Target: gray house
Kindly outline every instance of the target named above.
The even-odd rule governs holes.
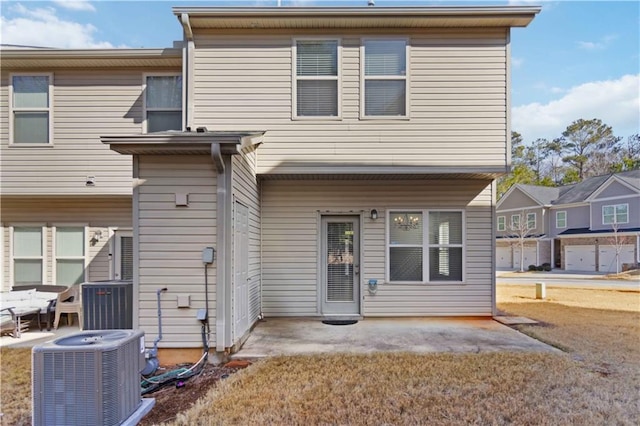
[[[185,32],[180,55],[173,51],[116,53],[56,52],[50,56],[78,55],[84,65],[95,59],[97,68],[75,72],[76,85],[57,89],[58,72],[65,76],[67,69],[51,69],[49,118],[58,126],[58,106],[92,104],[93,100],[76,96],[87,86],[100,94],[101,78],[122,73],[123,88],[109,86],[112,99],[99,99],[108,120],[96,113],[85,120],[99,120],[99,137],[92,132],[85,143],[114,162],[130,163],[134,189],[131,195],[131,246],[135,307],[134,323],[152,337],[156,331],[156,289],[166,287],[162,300],[165,323],[161,351],[167,356],[174,349],[197,357],[202,343],[197,313],[206,307],[211,327],[211,340],[218,352],[235,350],[260,317],[360,318],[410,316],[492,316],[495,310],[494,243],[495,179],[509,169],[510,28],[527,26],[540,9],[535,7],[319,8],[263,8],[241,9],[199,7],[173,9]],[[17,66],[49,67],[45,52],[2,52]],[[16,206],[15,214],[5,226],[14,229],[5,240],[17,247],[15,236],[24,207]],[[5,133],[2,148],[26,160],[31,151],[15,149]],[[53,153],[77,135],[71,134],[60,140],[56,130],[56,148],[38,152]],[[17,193],[21,185],[17,164],[2,173],[13,174]],[[20,258],[6,248],[8,262],[15,269]],[[216,250],[213,260],[203,255],[208,246]],[[3,87],[3,103],[14,95]],[[93,188],[101,187],[101,175],[96,175]],[[96,233],[90,225],[84,239]],[[58,168],[65,167],[61,151]],[[90,251],[84,261],[93,264]]]
[[[519,247],[514,236],[516,230],[512,225],[515,216],[522,216],[526,220],[532,219],[535,225],[528,231],[525,246],[525,266],[549,263],[554,267],[574,271],[588,271],[615,272],[625,265],[637,264],[639,260],[640,228],[640,170],[624,172],[588,178],[577,184],[554,188],[518,184],[513,186],[496,205],[496,227],[497,231],[496,266],[500,268],[519,268]]]

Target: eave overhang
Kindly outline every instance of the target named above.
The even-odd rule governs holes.
[[[472,27],[526,27],[541,10],[540,6],[483,6],[475,7],[460,6],[456,7],[374,7],[340,8],[311,7],[233,8],[198,7],[174,7],[173,12],[181,21],[183,14],[189,15],[191,27],[195,29],[301,29],[309,28],[324,29],[402,28],[449,28]]]
[[[182,48],[160,48],[158,49],[4,49],[0,50],[0,60],[3,68],[7,69],[66,68],[149,67],[182,67]]]
[[[100,138],[102,143],[110,145],[110,149],[121,154],[132,155],[211,155],[212,145],[220,145],[220,153],[233,155],[242,152],[250,152],[256,149],[262,142],[264,131],[231,132],[223,132],[209,131],[207,132],[167,132],[133,135],[104,136]]]

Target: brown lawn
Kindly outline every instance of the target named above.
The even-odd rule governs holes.
[[[593,425],[609,424],[640,425],[640,292],[548,288],[546,301],[534,300],[534,286],[498,286],[499,309],[510,314],[529,317],[541,321],[540,325],[519,326],[521,331],[563,349],[567,353],[553,354],[504,353],[416,355],[412,354],[330,355],[307,357],[280,357],[259,362],[223,381],[186,411],[178,414],[172,425],[343,424],[416,424],[448,425],[452,424]],[[22,349],[2,349],[1,408],[3,425],[29,424],[30,416],[29,390],[30,352]],[[184,395],[184,408],[193,402],[186,393],[175,392],[175,399]]]

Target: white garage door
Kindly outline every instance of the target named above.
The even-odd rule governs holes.
[[[595,246],[589,245],[574,245],[574,246],[565,246],[565,270],[574,271],[596,271],[595,258]]]
[[[538,265],[536,253],[537,251],[535,246],[531,247],[532,246],[524,246],[524,253],[523,266],[526,271],[530,265]],[[520,269],[521,256],[520,253],[520,247],[514,247],[514,258],[513,260],[514,264],[514,268]]]
[[[511,247],[507,246],[507,247],[496,246],[496,268],[511,268]]]
[[[609,272],[614,273],[618,271],[617,266],[622,270],[622,265],[625,263],[634,263],[634,245],[622,245],[619,254],[618,265],[616,263],[616,251],[614,246],[599,246],[599,272]]]

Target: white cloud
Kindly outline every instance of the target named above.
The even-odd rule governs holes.
[[[583,84],[569,89],[563,97],[545,104],[535,103],[514,107],[512,113],[512,129],[522,134],[526,142],[541,138],[553,139],[559,137],[569,124],[578,119],[589,119],[598,118],[612,127],[616,135],[625,137],[640,132],[640,74],[636,75],[626,75],[616,80],[596,81]]]
[[[603,37],[598,41],[579,41],[578,44],[579,47],[585,50],[601,50],[607,48],[613,40],[614,40],[618,37],[615,35],[608,35]]]
[[[511,64],[514,69],[517,69],[521,67],[524,62],[524,59],[522,58],[512,56],[511,59]]]
[[[79,11],[88,11],[95,12],[96,10],[94,6],[90,2],[86,0],[53,0],[53,2],[61,7],[72,10]]]
[[[0,18],[0,41],[4,44],[10,44],[43,47],[70,48],[114,48],[110,42],[96,40],[95,35],[99,30],[91,24],[85,24],[61,19],[56,15],[56,11],[53,7],[37,8],[28,8],[18,3],[11,7],[11,11],[15,16],[7,19],[4,15]]]

